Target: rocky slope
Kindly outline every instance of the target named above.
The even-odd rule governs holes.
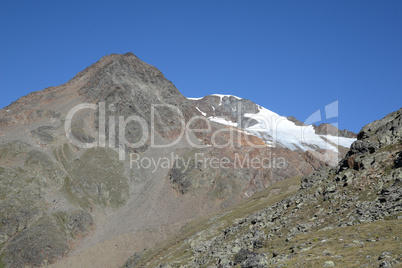
[[[402,108],[379,120],[365,126],[358,135],[358,140],[353,143],[349,151],[336,167],[328,167],[301,178],[296,177],[279,182],[237,206],[213,217],[201,219],[184,227],[178,235],[153,248],[138,253],[128,260],[124,267],[286,267],[368,267],[398,267],[402,266],[402,224]]]
[[[204,116],[194,102],[184,97],[158,69],[141,61],[132,52],[122,55],[113,54],[104,57],[78,74],[65,84],[29,94],[0,111],[0,266],[11,267],[31,266],[36,267],[52,264],[56,267],[114,267],[123,264],[133,251],[139,251],[165,239],[189,221],[234,205],[278,181],[294,176],[305,175],[332,163],[339,153],[337,149],[331,153],[323,148],[311,147],[306,151],[283,146],[268,146],[267,141],[252,132],[207,118],[223,116],[236,104],[232,99],[224,106],[215,105],[215,112]],[[252,102],[242,99],[246,108],[237,115],[244,116],[248,113],[257,113],[260,108]],[[87,103],[86,109],[79,110],[71,119],[71,126],[66,126],[73,107]],[[182,129],[195,115],[204,118],[192,122],[181,140]],[[244,160],[250,159],[266,159],[264,163],[253,165]],[[196,132],[195,129],[202,129],[209,124],[211,128],[208,132]],[[203,157],[201,163],[195,160],[198,154]],[[130,153],[139,160],[133,164]],[[153,167],[152,160],[162,160]],[[213,101],[217,102],[217,97],[205,97]],[[224,145],[231,140],[231,146],[215,146]],[[205,162],[217,159],[218,163]],[[154,119],[152,107],[156,109]],[[166,146],[177,140],[174,145]],[[161,165],[166,159],[167,165]]]

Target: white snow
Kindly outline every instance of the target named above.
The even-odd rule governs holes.
[[[5,110],[8,112],[10,112],[10,110]]]
[[[357,139],[353,138],[340,137],[329,135],[322,135],[322,137],[323,137],[329,140],[329,141],[344,147],[349,148],[350,148],[351,144]]]
[[[257,114],[246,113],[245,117],[251,118],[257,121],[257,124],[246,128],[247,131],[261,138],[265,141],[269,139],[277,146],[283,146],[293,150],[302,150],[304,151],[316,148],[324,149],[336,152],[338,151],[337,147],[332,145],[324,140],[321,136],[316,134],[312,125],[306,126],[298,126],[287,118],[279,115],[265,108],[261,107]],[[338,137],[323,135],[323,137],[336,144],[337,144],[347,147],[356,139]]]
[[[210,117],[207,118],[211,121],[212,121],[225,125],[237,127],[238,124],[231,121],[227,120],[223,118],[210,116]]]
[[[211,94],[211,96],[215,96],[220,97],[220,104],[219,104],[220,106],[222,102],[222,98],[225,97],[233,97],[239,100],[243,99],[242,98],[232,95],[216,94]],[[199,100],[205,97],[201,97],[195,98],[187,97],[187,99],[192,100]]]
[[[304,126],[298,126],[287,118],[279,115],[263,107],[258,106],[259,110],[257,114],[246,113],[245,117],[256,120],[259,123],[245,128],[246,133],[254,135],[263,140],[269,147],[285,147],[294,150],[300,150],[304,151],[312,149],[315,150],[318,148],[338,152],[338,145],[349,148],[350,146],[356,139],[350,138],[339,137],[328,135],[317,135],[312,125]],[[219,117],[210,116],[208,119],[221,124],[236,127],[238,127],[238,123]],[[223,97],[233,97],[240,100],[242,98],[232,95],[216,94],[212,94],[212,96],[220,97],[220,104],[221,106]],[[207,115],[197,107],[196,107],[198,111],[205,116]],[[188,99],[198,100],[202,98],[189,98]],[[215,110],[215,107],[211,107]]]
[[[204,116],[206,116],[206,113],[201,111],[198,107],[195,108]]]

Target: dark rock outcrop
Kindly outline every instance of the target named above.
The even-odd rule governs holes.
[[[298,126],[305,126],[305,124],[297,119],[293,116],[288,116],[287,119],[293,122]]]

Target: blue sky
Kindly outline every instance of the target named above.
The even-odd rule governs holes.
[[[328,122],[339,122],[339,127],[357,132],[366,124],[400,108],[402,103],[402,1],[151,1],[0,1],[0,93],[0,108],[31,92],[65,83],[77,73],[107,54],[133,52],[141,59],[159,68],[186,97],[198,97],[212,93],[231,94],[246,98],[282,115],[292,115],[303,121],[312,113],[335,100],[339,100],[339,117]]]

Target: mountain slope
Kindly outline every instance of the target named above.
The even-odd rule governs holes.
[[[401,230],[402,208],[402,108],[379,120],[365,126],[358,135],[358,140],[352,144],[351,149],[335,168],[326,168],[302,178],[285,179],[237,206],[215,216],[191,223],[182,229],[179,235],[154,248],[138,253],[128,260],[125,267],[230,267],[235,266],[242,267],[293,266],[291,267],[332,266],[346,267],[355,266],[372,266],[389,267],[402,264]]]
[[[122,264],[134,252],[153,245],[174,234],[187,222],[235,205],[276,182],[290,177],[309,174],[320,167],[327,166],[339,153],[327,154],[320,149],[300,150],[267,146],[266,142],[248,131],[210,120],[197,109],[193,101],[184,97],[158,69],[141,61],[132,52],[123,55],[113,54],[104,57],[78,74],[67,83],[24,96],[0,111],[0,263],[7,267],[31,266],[36,267],[52,264],[56,267],[89,266],[115,267]],[[246,113],[258,113],[258,105],[246,100],[250,108]],[[210,131],[195,131],[210,126]],[[263,161],[254,165],[253,159]],[[190,121],[196,116],[201,116],[196,120]],[[195,159],[201,155],[201,162]]]

